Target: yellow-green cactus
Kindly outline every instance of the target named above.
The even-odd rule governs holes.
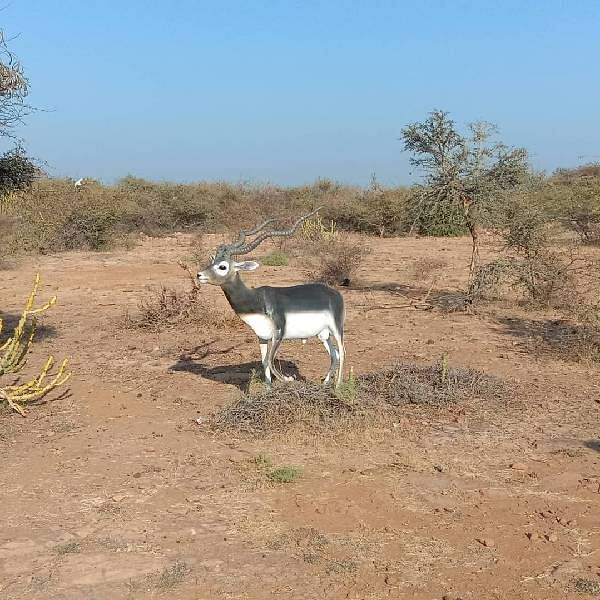
[[[31,348],[36,328],[36,315],[47,310],[56,303],[56,295],[40,307],[34,308],[35,299],[39,288],[40,278],[38,273],[35,278],[33,288],[26,303],[20,319],[12,335],[0,348],[0,376],[19,373],[27,362],[27,358]],[[57,386],[66,382],[70,376],[66,371],[67,359],[64,359],[55,373],[51,372],[54,365],[54,358],[50,356],[41,370],[36,377],[24,383],[17,382],[7,386],[0,386],[0,402],[5,402],[14,410],[23,416],[27,415],[23,404],[40,398]],[[2,322],[0,318],[0,335],[2,330]]]

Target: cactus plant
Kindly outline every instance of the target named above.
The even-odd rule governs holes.
[[[32,290],[25,305],[20,319],[13,333],[0,347],[0,379],[4,376],[19,373],[27,363],[28,356],[32,346],[36,328],[36,316],[52,307],[56,302],[56,296],[52,297],[48,302],[37,308],[33,308],[40,283],[40,275],[36,274]],[[54,358],[50,356],[36,377],[24,382],[17,380],[10,385],[0,385],[0,403],[5,403],[22,416],[26,416],[25,404],[42,397],[56,387],[66,382],[71,374],[66,372],[67,364],[67,359],[63,360],[57,370],[53,372]],[[2,332],[3,319],[0,319],[0,335]]]

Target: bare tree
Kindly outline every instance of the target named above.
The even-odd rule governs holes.
[[[519,186],[529,178],[528,154],[524,148],[512,148],[493,140],[496,130],[495,126],[486,122],[477,122],[470,124],[466,135],[459,133],[454,123],[444,111],[434,109],[426,120],[406,126],[402,131],[404,149],[412,153],[411,163],[423,171],[424,183],[421,190],[423,201],[456,203],[461,209],[465,224],[472,238],[472,251],[469,269],[469,289],[471,288],[478,263],[480,222],[482,212],[491,209],[492,205],[500,199],[505,191]]]
[[[24,102],[29,92],[29,82],[24,73],[23,67],[9,49],[3,31],[0,29],[0,136],[14,138],[14,127],[22,122],[24,116],[30,113],[32,108]]]

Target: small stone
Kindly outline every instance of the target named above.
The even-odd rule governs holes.
[[[434,467],[435,471],[439,472],[443,472],[444,470],[442,466],[440,465],[435,465]]]
[[[552,543],[554,543],[558,541],[558,537],[555,533],[551,533],[544,536],[546,539],[546,540]]]
[[[526,535],[530,541],[534,541],[538,540],[540,536],[537,533],[533,532],[527,532]]]
[[[523,463],[519,462],[515,462],[515,463],[510,464],[510,468],[514,469],[515,470],[526,470],[527,468],[527,466]]]
[[[141,472],[137,472],[133,474],[132,477],[138,479],[136,478],[140,478],[142,476]]]
[[[494,548],[495,546],[495,541],[489,538],[478,538],[477,541],[484,546],[490,548]]]

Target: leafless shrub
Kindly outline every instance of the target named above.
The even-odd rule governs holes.
[[[442,405],[465,400],[473,397],[485,399],[500,399],[506,390],[506,386],[500,379],[472,369],[450,367],[443,358],[440,362],[424,367],[407,364],[397,364],[387,370],[363,376],[360,380],[363,393],[395,407],[410,404]]]
[[[287,384],[277,383],[271,388],[263,387],[251,394],[245,394],[233,404],[222,409],[212,419],[213,429],[226,431],[231,430],[256,436],[285,431],[293,426],[314,430],[327,429],[336,423],[355,415],[357,408],[339,399],[331,389],[311,382],[295,381]]]
[[[189,249],[188,256],[193,265],[203,265],[207,262],[209,251],[203,233],[196,233],[193,238]]]
[[[411,274],[414,279],[419,280],[431,279],[435,277],[448,265],[447,261],[441,259],[425,257],[423,257],[414,261],[411,266]]]
[[[343,234],[338,234],[329,238],[325,238],[320,243],[313,245],[315,268],[310,274],[310,278],[332,285],[349,286],[353,277],[370,250],[363,242]]]
[[[502,273],[509,276],[513,286],[517,289],[532,303],[561,310],[572,316],[580,317],[584,312],[589,312],[590,299],[598,296],[600,280],[598,276],[598,261],[585,252],[581,245],[564,244],[557,223],[552,221],[549,213],[528,198],[516,197],[508,204],[506,212],[506,224],[503,234],[506,255],[504,261],[509,267]]]
[[[0,136],[10,137],[14,138],[13,129],[23,122],[23,118],[32,111],[31,107],[24,102],[29,92],[29,82],[24,72],[22,65],[9,49],[3,31],[0,29]]]
[[[470,302],[473,303],[486,299],[492,299],[496,297],[500,288],[511,271],[512,266],[510,262],[504,259],[492,261],[479,266],[476,271],[472,282],[469,297]]]
[[[271,389],[261,385],[258,390],[243,395],[231,405],[225,407],[215,414],[211,424],[215,430],[237,432],[258,437],[270,434],[281,433],[293,428],[323,433],[346,427],[355,428],[375,423],[389,423],[400,409],[404,410],[410,404],[441,406],[445,404],[464,401],[473,397],[495,401],[502,399],[507,387],[501,380],[474,370],[448,367],[447,362],[443,360],[436,365],[422,367],[409,364],[397,364],[386,370],[356,378],[356,393],[347,395],[311,382],[296,381],[288,384],[276,383]]]
[[[190,272],[190,285],[187,289],[179,290],[163,286],[148,297],[142,299],[138,304],[139,314],[133,317],[128,315],[126,321],[129,326],[146,329],[161,330],[184,324],[190,324],[217,329],[238,325],[237,319],[223,311],[214,300],[202,293]]]
[[[579,236],[582,243],[592,245],[596,245],[600,244],[600,214],[594,210],[580,210],[568,215],[567,223]]]

